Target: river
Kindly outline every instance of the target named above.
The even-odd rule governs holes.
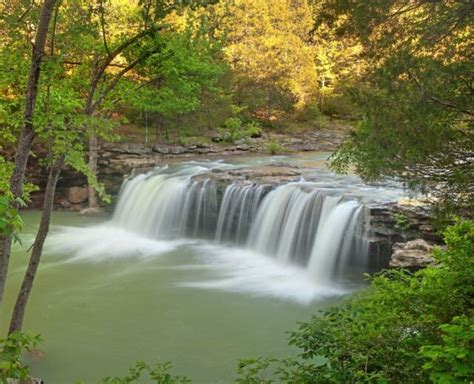
[[[89,218],[70,212],[54,212],[52,230],[29,304],[24,328],[42,334],[41,356],[28,357],[32,374],[50,383],[73,383],[79,379],[95,384],[101,377],[124,375],[137,359],[149,363],[173,361],[173,372],[188,376],[196,383],[228,383],[233,381],[238,359],[269,355],[279,357],[295,352],[287,343],[286,331],[296,330],[298,321],[307,320],[319,310],[340,300],[362,284],[362,272],[349,282],[318,280],[318,265],[325,265],[324,275],[337,266],[327,262],[325,254],[338,255],[344,250],[350,255],[357,225],[358,208],[367,200],[394,198],[400,191],[364,186],[357,178],[333,176],[320,166],[321,157],[298,159],[300,163],[315,165],[316,178],[310,186],[327,191],[326,184],[333,182],[339,186],[320,199],[317,214],[321,228],[315,229],[305,255],[292,259],[298,247],[289,247],[300,238],[295,228],[314,227],[310,220],[297,216],[315,211],[314,204],[306,206],[301,196],[307,192],[308,185],[284,186],[285,190],[258,199],[254,213],[248,210],[248,202],[219,218],[219,207],[210,205],[206,186],[192,187],[187,177],[204,164],[185,164],[164,172],[159,171],[147,176],[155,187],[144,194],[143,180],[129,181],[129,190],[125,187],[112,220]],[[1,318],[3,333],[27,262],[27,252],[41,213],[37,211],[24,211],[23,216],[25,223],[21,244],[15,245]],[[199,236],[197,230],[182,218],[186,215],[193,219],[194,226],[203,227],[195,217],[208,217],[215,210],[214,228],[218,236]],[[224,227],[233,234],[232,224],[240,228],[244,219],[248,228],[243,241],[219,241]],[[186,206],[187,202],[176,197],[178,190],[184,191],[183,199],[188,199],[192,189],[202,201],[178,213],[180,220],[176,221],[176,208],[166,217],[166,208]],[[281,229],[277,239],[271,232],[255,236],[272,223]],[[275,212],[275,205],[293,214],[266,216]],[[253,159],[250,163],[268,163],[268,159]],[[125,197],[139,202],[131,205],[123,201]],[[229,225],[225,221],[229,216],[233,221]],[[152,231],[160,227],[158,235]]]

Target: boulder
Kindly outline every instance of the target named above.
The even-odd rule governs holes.
[[[78,204],[87,201],[88,197],[88,191],[87,187],[83,187],[73,186],[75,187],[68,188],[66,193],[66,197],[69,202],[73,204]]]
[[[182,146],[174,146],[173,148],[172,146],[170,150],[171,154],[176,155],[182,154],[187,152],[187,148],[186,148]]]
[[[402,243],[394,243],[392,250],[392,256],[390,262],[390,267],[399,268],[413,268],[415,269],[434,264],[435,262],[433,255],[434,246],[423,239],[417,239]]]
[[[169,154],[170,152],[169,147],[165,145],[160,145],[158,144],[153,147],[153,151],[162,154]]]

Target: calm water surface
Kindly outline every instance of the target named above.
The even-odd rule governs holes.
[[[90,384],[110,375],[123,375],[136,360],[143,360],[149,363],[173,361],[174,372],[191,377],[194,383],[230,383],[235,377],[235,367],[238,359],[263,355],[283,356],[294,351],[288,347],[285,331],[296,329],[298,321],[306,320],[319,309],[340,300],[341,295],[313,290],[298,278],[300,271],[283,269],[264,259],[255,260],[238,249],[228,249],[194,241],[167,243],[111,235],[106,231],[90,239],[77,227],[55,241],[63,244],[48,244],[28,308],[25,328],[41,334],[45,340],[41,347],[45,355],[31,361],[32,374],[52,384],[73,383],[79,378]],[[27,251],[39,219],[39,212],[24,212],[25,227],[22,246],[15,246],[5,302],[1,314],[3,333],[27,260]],[[89,227],[99,224],[101,220],[86,218],[74,213],[56,212],[53,216],[53,233],[61,226]]]

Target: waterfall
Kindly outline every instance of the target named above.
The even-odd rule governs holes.
[[[331,280],[337,265],[337,261],[340,256],[341,251],[350,251],[346,245],[352,241],[354,230],[354,220],[352,219],[359,206],[356,202],[352,201],[344,202],[338,204],[336,198],[331,198],[331,203],[327,204],[328,208],[322,212],[308,266],[309,271],[318,281],[327,283]]]
[[[153,238],[204,237],[205,238],[212,237],[215,231],[218,207],[215,185],[208,180],[193,181],[192,177],[209,169],[196,166],[188,169],[180,170],[170,174],[167,167],[149,175],[140,175],[125,182],[122,188],[115,212],[112,221],[116,226]]]
[[[246,248],[251,251],[274,258],[281,264],[295,264],[305,268],[316,282],[327,283],[344,274],[353,267],[365,270],[367,263],[367,238],[363,214],[363,204],[339,188],[329,188],[320,184],[308,182],[295,182],[280,186],[260,185],[239,181],[222,188],[207,173],[213,167],[217,167],[214,162],[213,166],[198,164],[174,167],[164,167],[145,175],[139,175],[124,181],[112,222],[116,226],[155,239],[197,238],[202,239],[212,239],[217,242]]]
[[[319,218],[319,214],[324,201],[324,196],[318,191],[304,192],[298,184],[287,184],[276,189],[268,194],[259,209],[248,240],[248,246],[258,252],[273,256],[283,262],[300,259],[307,251],[314,235]]]
[[[223,196],[217,223],[216,240],[220,242],[225,241],[230,241],[238,243],[244,243],[247,238],[250,229],[250,225],[253,221],[255,216],[264,190],[264,186],[230,184],[226,189]]]

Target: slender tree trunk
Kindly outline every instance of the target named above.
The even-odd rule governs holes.
[[[155,128],[156,136],[155,145],[159,145],[162,141],[162,140],[163,120],[161,115],[157,115],[156,117],[155,124]]]
[[[45,0],[41,8],[40,17],[33,48],[31,63],[26,92],[25,102],[24,123],[19,140],[15,160],[15,165],[11,180],[11,191],[17,197],[21,197],[23,192],[24,179],[30,150],[35,134],[33,127],[33,118],[36,101],[41,62],[42,62],[50,21],[56,0]],[[3,298],[11,251],[12,240],[12,236],[0,236],[0,304]]]
[[[97,170],[98,148],[98,140],[96,135],[92,134],[89,139],[89,160],[88,164],[91,174],[95,176],[97,175]],[[88,189],[89,208],[95,208],[99,207],[99,204],[96,190],[89,184]]]
[[[49,231],[51,214],[53,209],[56,187],[58,179],[64,164],[65,156],[63,153],[60,158],[56,160],[50,170],[48,181],[45,194],[44,205],[40,224],[33,246],[32,252],[26,273],[21,286],[13,312],[9,330],[9,334],[15,331],[21,330],[23,323],[26,307],[33,285],[36,274],[40,261],[45,240]]]

